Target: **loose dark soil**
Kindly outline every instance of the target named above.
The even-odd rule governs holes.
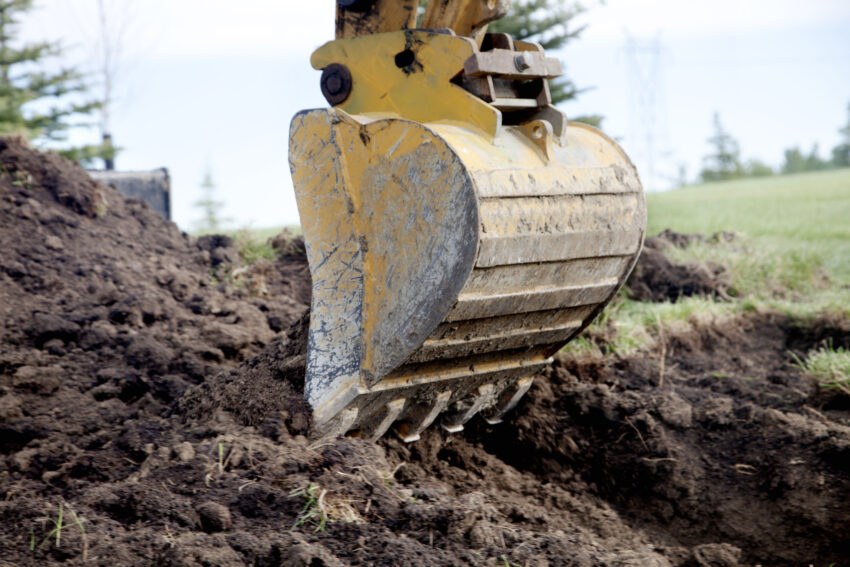
[[[702,235],[676,233],[668,229],[658,235],[646,239],[642,253],[627,283],[628,296],[634,300],[658,302],[668,301],[677,302],[681,297],[698,296],[728,299],[727,291],[729,287],[724,267],[714,263],[691,262],[682,265],[669,259],[665,252],[673,247],[686,248],[693,243],[707,240]],[[711,240],[732,240],[735,236],[730,233],[719,233],[712,236]]]
[[[0,565],[150,565],[201,566],[440,565],[619,566],[844,565],[850,551],[850,399],[819,387],[794,366],[792,357],[826,341],[850,347],[850,320],[826,317],[803,324],[769,312],[701,325],[689,333],[666,337],[656,350],[636,356],[555,361],[509,420],[495,428],[474,420],[463,434],[449,436],[434,428],[409,446],[390,435],[377,444],[352,438],[311,443],[309,409],[302,398],[310,281],[301,243],[290,238],[278,239],[279,260],[244,266],[228,238],[192,239],[136,201],[93,183],[83,171],[53,155],[34,152],[16,140],[0,141],[0,341]],[[61,507],[63,530],[55,533]]]

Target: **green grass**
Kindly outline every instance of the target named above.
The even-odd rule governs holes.
[[[733,231],[740,236],[729,243],[703,243],[671,254],[678,261],[713,261],[726,266],[730,275],[733,293],[753,301],[766,301],[776,308],[796,314],[829,310],[850,312],[850,175],[850,169],[746,180],[698,186],[648,196],[649,235],[668,227],[680,232],[699,232],[707,235],[722,231]]]
[[[72,518],[71,522],[66,523],[65,508],[65,504],[61,503],[58,506],[57,518],[47,517],[41,519],[52,527],[45,536],[40,544],[36,547],[36,538],[34,530],[30,529],[30,551],[34,552],[44,550],[52,541],[57,549],[61,546],[63,529],[67,535],[69,527],[76,527],[79,531],[80,537],[82,541],[82,561],[86,563],[88,551],[88,541],[86,532],[81,519],[73,509],[68,509]]]
[[[290,497],[304,497],[305,503],[294,524],[291,529],[291,531],[296,529],[306,524],[311,524],[315,526],[314,532],[324,532],[329,519],[324,507],[323,503],[325,492],[316,483],[311,483],[307,486],[290,493]]]
[[[301,225],[295,224],[297,225],[285,225],[272,227],[258,228],[254,228],[248,227],[232,231],[225,231],[225,233],[233,237],[240,233],[249,233],[253,239],[262,242],[279,234],[284,230],[288,230],[296,235],[301,235]]]
[[[675,303],[653,303],[628,300],[623,293],[591,327],[589,335],[600,334],[606,337],[605,351],[626,354],[652,346],[661,333],[701,322],[731,317],[743,312],[759,310],[775,310],[803,320],[827,311],[850,314],[850,169],[699,185],[647,196],[649,218],[648,235],[654,235],[666,228],[679,232],[709,235],[719,232],[734,232],[737,236],[731,241],[720,240],[698,243],[683,250],[675,249],[666,252],[676,262],[712,262],[726,266],[731,302],[698,297],[685,298]],[[568,353],[580,354],[594,351],[592,341],[586,338],[567,348]]]
[[[758,178],[695,186],[667,192],[649,194],[647,198],[649,211],[648,234],[653,235],[666,228],[681,232],[696,232],[707,234],[723,231],[732,231],[754,239],[772,254],[795,253],[807,255],[820,255],[824,265],[835,278],[850,283],[850,168],[829,171],[762,178]]]
[[[834,348],[831,344],[809,352],[805,360],[797,359],[797,364],[802,370],[818,379],[821,385],[828,388],[837,388],[850,395],[850,351],[840,347]]]
[[[277,252],[271,245],[269,241],[270,237],[262,237],[251,231],[244,229],[232,234],[234,244],[239,252],[242,259],[246,264],[251,264],[260,259],[273,260],[277,257]]]

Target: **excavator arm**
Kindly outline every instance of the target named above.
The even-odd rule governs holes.
[[[476,414],[495,424],[519,402],[549,358],[591,322],[623,285],[641,249],[646,223],[645,197],[634,166],[615,142],[590,126],[570,122],[551,102],[547,80],[560,74],[560,62],[545,55],[540,45],[486,32],[487,23],[504,15],[509,2],[496,0],[431,0],[416,30],[417,0],[337,0],[336,39],[315,50],[310,63],[321,72],[321,89],[331,108],[303,111],[293,118],[290,133],[290,164],[313,283],[306,389],[318,436],[356,435],[376,439],[394,427],[405,441],[413,441],[438,418],[445,429],[458,432]]]

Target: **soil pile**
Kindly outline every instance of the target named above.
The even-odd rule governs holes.
[[[696,242],[706,240],[702,235],[677,233],[668,229],[658,235],[646,238],[643,249],[634,270],[627,282],[628,294],[630,298],[640,301],[662,302],[667,301],[678,301],[681,297],[700,296],[728,299],[727,291],[729,286],[727,281],[724,267],[714,263],[702,263],[694,262],[683,264],[676,263],[670,260],[665,252],[673,247],[685,248]],[[711,239],[731,240],[735,236],[730,233],[719,233]]]
[[[557,361],[508,421],[494,428],[475,420],[462,435],[448,436],[435,427],[409,446],[390,436],[375,444],[355,439],[309,442],[309,409],[302,399],[309,279],[301,244],[287,237],[278,242],[279,259],[243,267],[228,238],[189,239],[142,204],[92,183],[82,171],[54,156],[39,154],[12,140],[0,141],[0,239],[0,308],[4,319],[0,365],[0,565],[336,566],[357,565],[701,566],[827,564],[849,557],[847,500],[850,495],[850,404],[847,397],[821,390],[795,367],[789,349],[799,354],[830,339],[835,346],[850,344],[850,321],[826,318],[801,327],[780,316],[760,315],[704,325],[694,332],[667,338],[660,351],[635,357]]]

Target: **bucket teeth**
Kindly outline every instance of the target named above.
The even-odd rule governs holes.
[[[515,407],[530,388],[533,382],[533,377],[526,377],[519,380],[513,385],[503,392],[494,406],[483,411],[482,415],[488,423],[492,425],[500,423],[505,415]]]
[[[444,417],[442,425],[445,430],[451,433],[455,433],[463,430],[464,424],[484,408],[493,403],[495,387],[492,383],[480,385],[470,397],[458,403],[458,408]]]
[[[362,436],[372,440],[377,440],[385,434],[400,415],[404,408],[406,402],[406,398],[398,398],[388,403],[373,419],[362,427]]]
[[[427,428],[448,405],[452,394],[451,390],[447,390],[438,394],[435,399],[431,404],[414,407],[405,420],[398,427],[399,434],[405,442],[413,442],[418,440],[422,431]]]
[[[331,421],[322,429],[322,437],[337,437],[345,435],[354,425],[359,415],[359,409],[355,407],[343,410]]]

